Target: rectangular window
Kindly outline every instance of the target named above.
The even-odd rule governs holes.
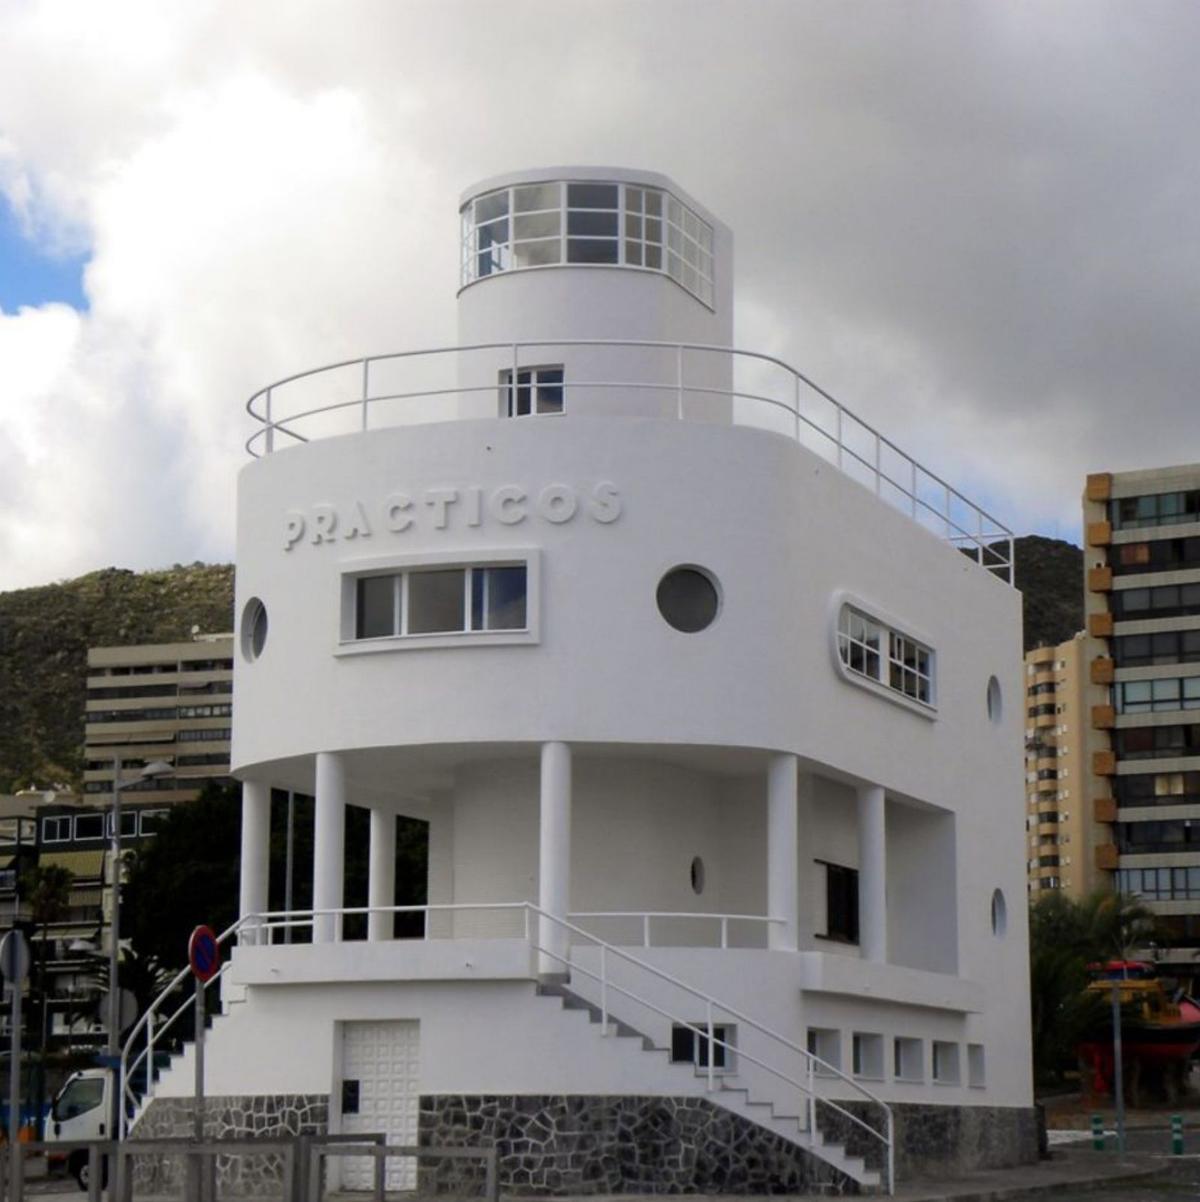
[[[838,635],[838,653],[841,661],[849,671],[884,685],[894,691],[932,708],[934,702],[934,655],[931,649],[909,636],[888,626],[849,605],[843,605],[839,615]],[[1030,709],[1030,716],[1035,716],[1035,709],[1041,712],[1054,712],[1051,705]]]
[[[933,1060],[933,1081],[942,1084],[960,1084],[959,1046],[956,1042],[934,1041],[932,1046]]]
[[[852,1036],[852,1070],[854,1076],[871,1080],[882,1080],[884,1076],[884,1055],[883,1036],[879,1034],[854,1032]]]
[[[857,944],[859,936],[858,885],[858,870],[830,863],[824,863],[826,878],[826,925],[824,937]]]
[[[706,1024],[698,1023],[690,1025],[677,1024],[672,1027],[671,1058],[672,1063],[692,1063],[698,1068],[708,1069],[709,1042]],[[733,1045],[732,1028],[726,1025],[713,1023],[713,1068],[719,1070],[726,1070],[732,1058],[729,1054],[729,1045]]]
[[[529,630],[528,563],[435,567],[417,567],[393,573],[353,577],[351,640],[356,641],[402,637],[449,635],[461,633],[514,632]]]
[[[968,1085],[973,1088],[982,1088],[986,1086],[985,1054],[983,1044],[967,1044]]]
[[[564,412],[564,370],[562,365],[517,368],[517,384],[514,390],[512,383],[512,368],[500,371],[501,399],[501,414],[508,417],[521,417],[535,415],[556,415]]]
[[[121,839],[137,837],[138,832],[138,816],[135,811],[123,810],[121,814]],[[113,832],[113,817],[111,813],[106,816],[106,836],[111,839]]]
[[[925,1074],[923,1041],[917,1038],[903,1037],[896,1037],[893,1042],[893,1075],[896,1080],[907,1082],[920,1082],[924,1080]]]
[[[71,815],[60,815],[42,819],[42,843],[70,842],[72,823]]]
[[[105,830],[105,822],[104,815],[100,813],[77,815],[74,821],[74,836],[76,840],[96,840],[104,838]]]
[[[821,1076],[832,1076],[830,1069],[840,1070],[842,1061],[841,1050],[841,1034],[837,1029],[815,1028],[808,1028],[806,1035],[806,1050],[823,1063],[816,1065],[816,1075]]]

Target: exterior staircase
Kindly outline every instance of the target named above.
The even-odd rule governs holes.
[[[882,1174],[867,1165],[862,1157],[849,1154],[842,1145],[829,1141],[819,1130],[809,1131],[805,1117],[769,1100],[754,1097],[749,1087],[737,1084],[737,1071],[721,1070],[716,1088],[702,1095],[711,1102],[780,1137],[850,1178],[865,1192],[875,1192],[882,1188]],[[540,979],[536,987],[537,996],[557,1000],[564,1011],[585,1013],[597,1036],[611,1038],[640,1053],[661,1058],[664,1084],[678,1080],[682,1095],[695,1094],[695,1077],[706,1077],[706,1071],[691,1064],[671,1061],[671,1048],[659,1044],[641,1031],[610,1014],[603,1029],[604,1017],[600,1007],[572,990],[566,975],[554,974]]]

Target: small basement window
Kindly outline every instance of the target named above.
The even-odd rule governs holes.
[[[690,1063],[699,1068],[708,1069],[709,1042],[706,1024],[677,1024],[672,1027],[671,1050],[671,1062],[676,1063]],[[732,1057],[730,1046],[734,1043],[732,1026],[714,1023],[713,1028],[714,1053],[713,1058],[713,1069],[725,1070],[731,1066]]]
[[[956,1085],[960,1083],[960,1049],[957,1043],[941,1041],[934,1041],[932,1046],[933,1070],[933,1079],[935,1083]]]
[[[816,1028],[808,1028],[806,1036],[806,1050],[820,1062],[815,1069],[817,1076],[833,1076],[831,1069],[841,1070],[841,1033],[838,1029]]]
[[[849,604],[844,604],[840,609],[837,633],[837,650],[840,661],[848,672],[878,684],[932,709],[935,700],[934,653],[931,648]]]
[[[882,1080],[884,1076],[884,1053],[883,1036],[879,1034],[854,1032],[852,1036],[852,1067],[854,1076],[871,1080]]]
[[[917,1038],[907,1037],[896,1037],[893,1042],[893,1073],[895,1080],[906,1082],[923,1082],[925,1074],[923,1041]]]
[[[968,1085],[973,1088],[984,1088],[986,1084],[985,1054],[983,1044],[967,1044]]]
[[[501,414],[510,418],[537,415],[558,415],[564,413],[564,369],[562,365],[517,368],[517,382],[514,390],[513,383],[513,372],[511,367],[500,372],[501,397]]]

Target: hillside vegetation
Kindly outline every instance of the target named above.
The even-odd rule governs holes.
[[[97,646],[184,640],[196,626],[204,633],[228,632],[233,626],[233,565],[197,565],[140,573],[110,567],[69,581],[0,594],[0,793],[32,785],[78,784],[81,777],[87,648]]]
[[[1084,595],[1083,554],[1081,549],[1066,541],[1033,535],[1016,538],[1014,549],[1016,586],[1023,594],[1024,650],[1066,641],[1084,627]]]

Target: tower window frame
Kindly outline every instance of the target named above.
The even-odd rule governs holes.
[[[512,367],[502,369],[499,374],[501,416],[511,418],[538,416],[562,416],[566,410],[565,370],[563,364],[516,367],[516,386],[514,390]]]
[[[832,650],[835,667],[844,680],[870,690],[927,717],[936,717],[938,655],[930,641],[849,594],[839,592],[833,599]]]

